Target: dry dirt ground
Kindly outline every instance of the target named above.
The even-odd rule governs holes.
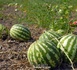
[[[32,37],[32,39],[25,42],[21,42],[13,39],[9,36],[4,40],[5,39],[0,39],[0,70],[35,70],[30,64],[28,61],[26,53],[28,49],[31,44],[32,43],[39,38],[39,36],[43,33],[45,29],[40,27],[37,27],[37,25],[30,24],[32,25],[24,23],[23,24],[23,25],[28,27],[30,29]],[[15,15],[18,15],[23,14],[19,11],[15,11],[15,7],[9,6],[11,7],[5,6],[4,5],[4,9],[0,11],[0,13],[4,14],[2,15],[4,16],[0,17],[0,24],[3,24],[7,26],[9,30],[13,24],[18,23],[18,21],[14,18],[18,16]],[[59,69],[57,68],[54,70],[58,70],[56,69],[61,70],[71,70],[70,67],[70,65],[69,65],[65,63],[66,64],[63,64]],[[47,69],[41,69],[44,70],[49,70]],[[24,16],[26,16],[25,14]]]

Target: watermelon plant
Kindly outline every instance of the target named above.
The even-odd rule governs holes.
[[[7,27],[2,24],[0,24],[0,38],[2,39],[6,39],[8,35],[8,31]]]
[[[43,66],[46,65],[51,67],[51,69],[56,68],[54,67],[59,66],[60,62],[60,53],[58,49],[57,47],[56,49],[56,44],[55,43],[51,41],[50,43],[50,41],[46,41],[42,42],[38,40],[36,41],[30,45],[30,46],[27,52],[27,56],[30,63],[32,65],[36,67],[37,67],[39,64],[41,68],[42,64]]]
[[[16,24],[12,26],[10,30],[10,36],[15,39],[17,40],[24,41],[29,40],[31,37],[31,33],[29,29],[23,25],[21,24]]]

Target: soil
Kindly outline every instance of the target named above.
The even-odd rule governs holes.
[[[36,26],[38,25],[32,24],[28,24],[24,22],[22,24],[30,29],[31,33],[32,39],[29,40],[25,42],[19,41],[13,39],[9,36],[5,39],[0,39],[0,70],[35,70],[30,64],[28,61],[27,56],[27,54],[26,54],[29,47],[34,41],[38,40],[39,36],[47,29]],[[0,17],[0,23],[3,24],[10,30],[10,29],[12,26],[13,25],[17,23],[18,23],[17,19],[14,18],[17,17],[17,16],[22,14],[22,12],[18,10],[19,11],[15,11],[15,7],[13,6],[4,6],[3,10],[0,11],[0,13],[4,14],[2,15],[4,16]],[[70,65],[69,65],[65,63],[60,66],[62,67],[58,67],[54,70],[71,70],[71,69]],[[25,13],[23,17],[26,17],[26,15]],[[44,70],[49,70],[47,69],[41,69]],[[41,70],[40,68],[39,70]]]

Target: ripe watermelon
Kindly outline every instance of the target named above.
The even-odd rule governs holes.
[[[31,37],[31,33],[29,29],[23,25],[21,24],[15,24],[15,26],[14,24],[10,30],[10,36],[15,39],[17,40],[24,41],[29,40]]]
[[[68,34],[68,35],[63,36],[57,46],[60,50],[61,49],[62,52],[66,52],[69,57],[73,62],[77,62],[77,35],[72,34]],[[66,56],[64,54],[65,58],[65,61],[68,61]]]
[[[55,43],[51,41],[50,43],[50,41],[42,42],[38,40],[39,41],[35,41],[35,42],[31,44],[27,52],[27,56],[30,63],[31,65],[32,63],[32,65],[37,67],[39,65],[41,66],[44,65],[42,66],[46,65],[52,68],[54,68],[60,64],[60,53],[58,49],[58,47],[57,49]]]
[[[56,43],[57,45],[58,41],[56,40],[60,40],[61,36],[60,34],[55,31],[51,30],[47,30],[49,31],[45,31],[39,38],[40,41],[46,41],[50,40]]]

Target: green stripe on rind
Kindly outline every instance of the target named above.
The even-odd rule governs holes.
[[[63,47],[59,44],[63,44],[63,43],[65,40],[66,39],[70,36],[68,34],[67,36],[63,36],[58,44],[57,48],[58,46],[58,48]]]
[[[53,38],[54,36],[58,38],[59,36],[60,38],[60,35],[54,31],[50,32],[47,33],[51,33],[49,34],[53,35]]]
[[[19,24],[15,24],[14,26],[13,24],[13,28],[15,28],[19,27],[21,30],[21,26],[24,31],[25,28],[28,32],[29,30],[29,29],[23,25]]]
[[[14,31],[15,32],[11,31],[13,32],[10,34],[14,39],[22,40],[26,40],[27,36],[26,38],[23,37],[25,36],[23,36],[18,33]]]
[[[45,35],[48,39],[49,40],[50,40],[56,43],[59,42],[54,38],[57,38],[57,40],[59,36],[57,37],[57,35],[56,37],[54,33],[50,34],[48,31]],[[46,39],[46,38],[45,37],[45,39]]]
[[[45,43],[48,45],[46,46],[49,51],[52,51],[50,52],[54,54],[54,58],[57,58],[55,59],[57,63],[59,62],[59,58],[60,58],[59,55],[60,57],[59,51],[60,50],[56,49],[56,45],[54,45],[53,41],[52,43],[50,42]],[[50,47],[47,47],[48,46]],[[56,53],[57,53],[57,54],[56,55]],[[58,61],[58,62],[57,62],[57,61]]]
[[[34,65],[37,64],[37,60],[35,58],[35,53],[37,53],[33,51],[32,54],[33,54],[32,58],[33,56],[33,61],[32,61]],[[32,50],[35,50],[33,46]]]
[[[21,31],[25,33],[30,35],[31,34],[30,31],[26,28],[15,26],[17,27],[12,27],[11,30],[12,31],[18,30],[18,32]]]
[[[51,65],[48,59],[47,60],[46,54],[40,47],[38,47],[40,51],[42,56],[43,56],[43,58],[46,62],[47,64],[52,66],[52,63]],[[39,46],[39,44],[37,45]]]
[[[69,36],[66,40],[66,41],[63,42],[63,46],[67,49],[71,46],[70,43],[73,37]],[[69,51],[67,50],[66,50],[67,52]]]
[[[73,36],[68,36],[71,38],[67,38],[68,40],[66,45],[65,46],[66,50],[67,48],[67,53],[72,60],[74,59],[76,51],[76,38]],[[74,50],[74,48],[75,48],[75,49]]]
[[[34,47],[29,47],[29,48],[27,52],[28,57],[27,55],[29,61],[32,65],[35,64],[33,60],[33,50],[32,52],[33,48]],[[33,46],[33,44],[30,45]]]
[[[45,33],[48,33],[52,35],[53,38],[54,36],[58,38],[60,35],[54,31],[48,31]]]
[[[13,29],[11,30],[15,29],[16,30],[21,30],[29,34],[30,34],[30,32],[25,26],[25,28],[22,26],[23,27],[15,26],[11,28]]]
[[[36,49],[37,44],[35,43],[34,49],[35,48],[33,53],[36,55],[32,56],[35,58],[36,64],[42,64],[43,62],[43,60],[41,56],[40,51],[39,53]],[[38,58],[38,56],[39,56],[39,57]]]
[[[58,44],[58,49],[59,47],[62,51],[63,50],[62,47],[64,47],[64,51],[66,51],[68,55],[74,63],[75,60],[73,59],[77,58],[76,53],[77,55],[77,36],[72,34],[67,34],[69,35],[64,36],[60,41]],[[60,46],[60,44],[61,44],[61,45]],[[64,46],[61,46],[62,45]],[[66,58],[66,57],[65,56],[65,58]]]
[[[41,52],[45,55],[48,53],[52,60],[52,61],[48,60],[47,57],[45,57],[48,61],[47,62],[49,61],[49,64],[52,65],[53,63],[52,62],[54,61],[55,64],[56,62],[58,63],[54,55],[54,51],[56,51],[56,50],[52,51],[52,47],[53,45],[49,45],[47,42],[46,44],[40,43],[38,44],[39,45],[39,49],[41,49]],[[43,51],[42,48],[44,48],[46,50],[46,52]],[[49,46],[49,47],[46,46]],[[55,61],[54,60],[55,59]],[[55,47],[55,46],[54,46]],[[50,48],[49,47],[50,47]],[[49,48],[49,49],[48,48]],[[42,55],[42,54],[41,54]],[[55,66],[55,65],[54,65]]]
[[[35,63],[35,64],[39,64],[37,63],[38,61],[36,55],[37,51],[35,49],[35,44],[34,42],[33,52],[33,56],[32,56]]]
[[[47,64],[43,57],[44,56],[40,54],[42,54],[40,51],[38,44],[34,44],[37,45],[35,47],[38,52],[38,55],[39,53],[41,58],[39,58],[39,59],[43,60],[40,62],[43,64]],[[34,42],[37,43],[39,41]],[[36,57],[38,58],[38,56]]]
[[[59,60],[58,57],[59,56],[60,56],[59,50],[57,49],[55,43],[52,42],[52,46],[53,44],[52,48],[54,53],[57,60]],[[51,45],[51,42],[48,42],[49,45]],[[50,48],[51,48],[51,47],[50,46]],[[55,50],[55,51],[54,52],[54,50]],[[56,53],[57,53],[57,54],[56,55]]]
[[[31,36],[30,33],[27,33],[21,30],[17,29],[13,29],[12,33],[13,32],[16,32],[25,37],[26,39],[26,37],[29,38]]]
[[[47,39],[48,37],[52,38],[57,37],[55,38],[61,37],[55,33],[51,32],[52,33],[48,32],[44,32],[46,33],[43,33],[40,37],[41,40],[41,36],[43,39],[42,35],[43,37],[45,35]]]
[[[72,43],[73,48],[72,46],[70,51],[71,51],[69,54],[70,56],[70,53],[72,54],[70,58],[73,60],[74,60],[76,52],[77,52],[77,42],[76,38],[75,38]],[[76,58],[77,58],[77,57],[76,56]]]
[[[35,50],[35,47],[36,47],[35,42],[33,44],[31,44],[31,46],[29,47],[29,50],[30,52],[28,52],[28,59],[31,60],[29,62],[35,66],[39,64],[38,56],[37,56],[37,53],[38,53],[38,55],[40,55],[40,53],[38,53],[38,51]],[[30,53],[32,53],[30,54]],[[30,55],[30,56],[29,56]]]
[[[49,61],[51,66],[52,65],[52,66],[56,66],[54,65],[57,61],[54,53],[55,52],[50,49],[51,51],[49,51],[49,49],[47,49],[47,51],[48,53],[46,53],[47,56],[46,57]],[[53,57],[50,56],[52,55]],[[51,59],[52,59],[52,62]],[[55,61],[54,61],[55,58]],[[49,51],[49,52],[48,51]],[[53,53],[52,53],[53,52]],[[54,63],[53,63],[54,62]]]
[[[36,65],[44,63],[43,62],[43,60],[42,56],[38,48],[36,43],[38,42],[35,42],[30,46],[29,51],[34,51],[32,53],[36,54],[33,56],[32,55],[32,59],[34,56],[35,59],[36,62],[37,60]],[[35,61],[31,62],[34,64],[32,65],[35,65],[35,63],[33,63]],[[30,60],[29,57],[28,59]],[[41,59],[42,59],[42,60],[38,60]],[[32,49],[31,50],[31,48],[32,48]],[[33,48],[34,48],[34,49],[33,50]],[[37,51],[37,49],[38,49],[38,50]],[[37,54],[38,54],[38,55],[37,56]],[[39,57],[39,58],[38,59],[38,57]],[[33,60],[34,60],[34,59],[33,59]]]
[[[28,52],[29,53],[29,51],[34,54],[34,56],[31,56],[30,54],[27,54],[28,58],[29,61],[32,61],[30,60],[30,57],[32,57],[33,61],[35,59],[35,61],[37,61],[36,64],[37,65],[37,62],[39,64],[40,63],[40,64],[46,64],[49,65],[49,66],[54,67],[59,63],[59,60],[61,60],[59,59],[60,58],[59,52],[58,51],[57,48],[54,48],[56,45],[53,45],[51,41],[51,44],[47,42],[46,44],[45,42],[39,42],[39,41],[34,42],[31,46],[29,47]],[[39,55],[36,54],[38,53]],[[35,63],[33,63],[34,65]],[[50,46],[48,47],[48,46]],[[35,48],[33,49],[33,48]],[[52,47],[53,47],[53,48]],[[53,49],[54,48],[54,49]],[[31,63],[31,62],[30,62]]]
[[[44,41],[51,40],[55,42],[57,44],[59,42],[55,39],[58,39],[59,40],[61,37],[59,34],[54,31],[44,31],[46,32],[42,34],[39,38],[40,41]]]
[[[23,41],[27,40],[31,38],[31,32],[24,26],[19,24],[15,24],[15,26],[14,24],[10,30],[10,36],[14,38],[15,39],[22,40]]]

